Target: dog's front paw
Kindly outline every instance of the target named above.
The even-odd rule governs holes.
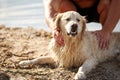
[[[19,62],[19,66],[21,67],[28,66],[30,65],[30,61],[28,60],[23,61]]]
[[[83,72],[79,72],[75,75],[74,80],[82,80],[86,79],[86,77],[84,73]]]

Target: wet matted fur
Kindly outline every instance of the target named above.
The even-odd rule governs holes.
[[[74,78],[76,80],[80,79],[84,79],[86,78],[86,74],[90,72],[93,68],[95,68],[97,64],[111,58],[116,56],[116,55],[120,53],[120,33],[112,33],[110,40],[108,49],[104,50],[99,49],[98,44],[98,42],[95,35],[94,35],[90,32],[86,31],[86,22],[85,18],[78,13],[74,11],[69,11],[67,12],[58,14],[56,17],[54,27],[55,25],[55,28],[59,27],[61,31],[60,32],[60,33],[64,39],[65,46],[59,46],[56,42],[54,38],[51,41],[49,45],[49,50],[51,51],[51,55],[47,56],[40,57],[32,60],[21,61],[20,64],[19,62],[20,66],[22,66],[34,64],[42,64],[49,63],[53,64],[56,63],[61,67],[68,68],[73,66],[75,67],[79,67],[79,69]]]

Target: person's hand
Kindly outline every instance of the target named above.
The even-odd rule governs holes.
[[[58,28],[53,31],[53,35],[57,44],[60,46],[64,46],[65,44],[64,45],[64,40],[60,33],[60,29]]]
[[[109,34],[106,30],[106,32],[102,30],[99,30],[92,33],[95,35],[96,35],[98,41],[99,47],[99,48],[103,50],[108,49],[109,45],[110,33]]]

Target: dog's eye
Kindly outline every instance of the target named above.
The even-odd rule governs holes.
[[[66,21],[70,21],[70,18],[67,18]]]
[[[79,19],[75,19],[79,22],[81,20]]]

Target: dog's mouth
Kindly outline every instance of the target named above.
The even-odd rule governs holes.
[[[75,37],[77,34],[77,32],[69,32],[71,33],[67,33],[67,35]]]
[[[71,27],[70,32],[67,32],[67,35],[72,36],[76,36],[77,35],[77,31],[78,25],[77,24],[73,24]]]

